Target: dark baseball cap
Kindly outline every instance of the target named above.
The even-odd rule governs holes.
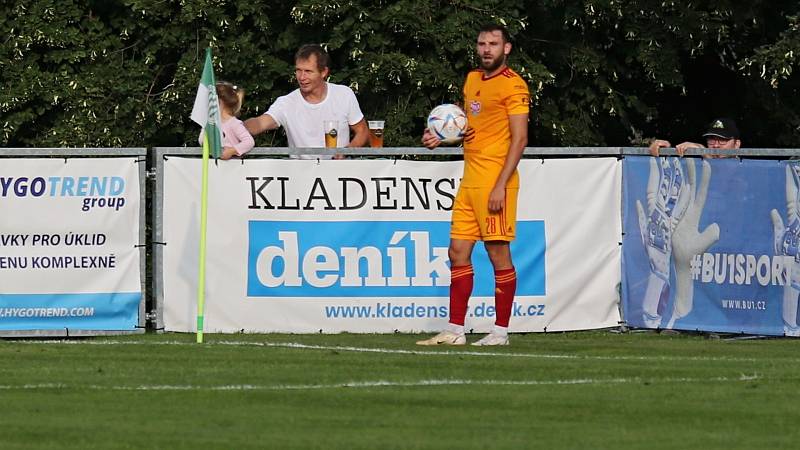
[[[703,137],[718,137],[726,139],[739,139],[740,135],[735,120],[728,118],[718,118],[709,123],[707,130],[703,135]]]

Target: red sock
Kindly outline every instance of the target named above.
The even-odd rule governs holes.
[[[464,325],[468,302],[472,292],[473,286],[473,269],[472,265],[467,265],[463,266],[455,266],[451,268],[450,303],[450,323],[463,326]]]
[[[495,299],[496,319],[495,324],[504,327],[508,327],[510,319],[516,288],[516,275],[515,268],[495,270]]]

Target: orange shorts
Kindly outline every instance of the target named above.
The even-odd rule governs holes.
[[[506,188],[505,204],[501,211],[491,214],[488,209],[488,199],[492,188],[468,188],[460,187],[454,202],[452,217],[450,237],[456,239],[475,241],[512,241],[515,237],[518,188]]]

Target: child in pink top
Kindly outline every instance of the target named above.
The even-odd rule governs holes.
[[[244,95],[244,91],[236,86],[228,82],[216,82],[216,88],[219,101],[221,121],[221,130],[223,138],[223,151],[220,159],[227,160],[234,156],[242,156],[254,147],[255,143],[253,137],[246,129],[242,121],[236,117],[240,111]],[[199,140],[202,146],[203,136],[203,131],[201,131]]]

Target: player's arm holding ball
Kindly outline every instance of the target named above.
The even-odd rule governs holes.
[[[441,142],[430,130],[430,129],[426,127],[423,132],[422,141],[423,146],[431,150],[439,146]]]

